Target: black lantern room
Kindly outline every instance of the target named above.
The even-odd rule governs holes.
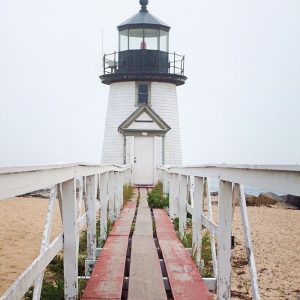
[[[138,13],[118,26],[119,34],[119,51],[104,56],[104,75],[99,76],[104,84],[110,84],[114,82],[138,80],[147,81],[160,81],[174,83],[181,86],[187,78],[184,75],[184,56],[173,53],[169,53],[169,35],[170,27],[166,24],[148,12],[147,8],[148,0],[140,0],[141,8]]]

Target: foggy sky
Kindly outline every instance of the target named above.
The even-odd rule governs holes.
[[[170,51],[186,55],[186,73],[188,79],[185,85],[178,88],[179,107],[184,164],[218,163],[285,164],[300,164],[300,2],[296,0],[243,0],[211,1],[149,0],[148,10],[172,27],[170,37]],[[102,72],[102,31],[104,52],[109,53],[117,50],[118,37],[116,26],[139,11],[138,0],[86,0],[53,0],[49,1],[33,0],[0,0],[0,166],[29,165],[69,162],[91,162],[100,163],[108,96],[108,86],[103,85],[98,77]]]

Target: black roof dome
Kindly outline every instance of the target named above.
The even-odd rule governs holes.
[[[163,22],[159,19],[148,12],[147,8],[148,0],[140,0],[141,8],[141,10],[136,14],[118,26],[118,30],[120,31],[125,29],[136,28],[151,28],[160,29],[168,31],[170,31],[170,26]]]

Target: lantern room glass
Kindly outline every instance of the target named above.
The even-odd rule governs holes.
[[[144,45],[143,43],[144,49],[151,50],[159,50],[159,30],[153,29],[144,29]]]
[[[166,31],[160,30],[160,49],[159,49],[160,51],[169,52],[169,33]]]
[[[143,49],[148,50],[157,50],[165,52],[169,52],[169,33],[166,31],[157,29],[145,28],[147,29],[138,28],[133,29],[129,29],[123,30],[119,32],[119,51],[135,50],[139,50]]]
[[[128,50],[128,29],[126,30],[120,31],[119,36],[119,51],[124,51]]]
[[[129,50],[134,50],[143,49],[143,29],[129,29]]]

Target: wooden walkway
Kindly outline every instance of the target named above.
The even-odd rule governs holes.
[[[86,300],[101,299],[121,299],[140,300],[193,299],[201,300],[211,299],[209,292],[189,254],[188,250],[184,248],[178,239],[168,216],[163,210],[153,210],[153,215],[147,203],[146,197],[147,193],[146,189],[140,189],[140,196],[138,208],[135,201],[126,204],[114,226],[97,261],[82,298]],[[155,232],[152,231],[155,226]]]

